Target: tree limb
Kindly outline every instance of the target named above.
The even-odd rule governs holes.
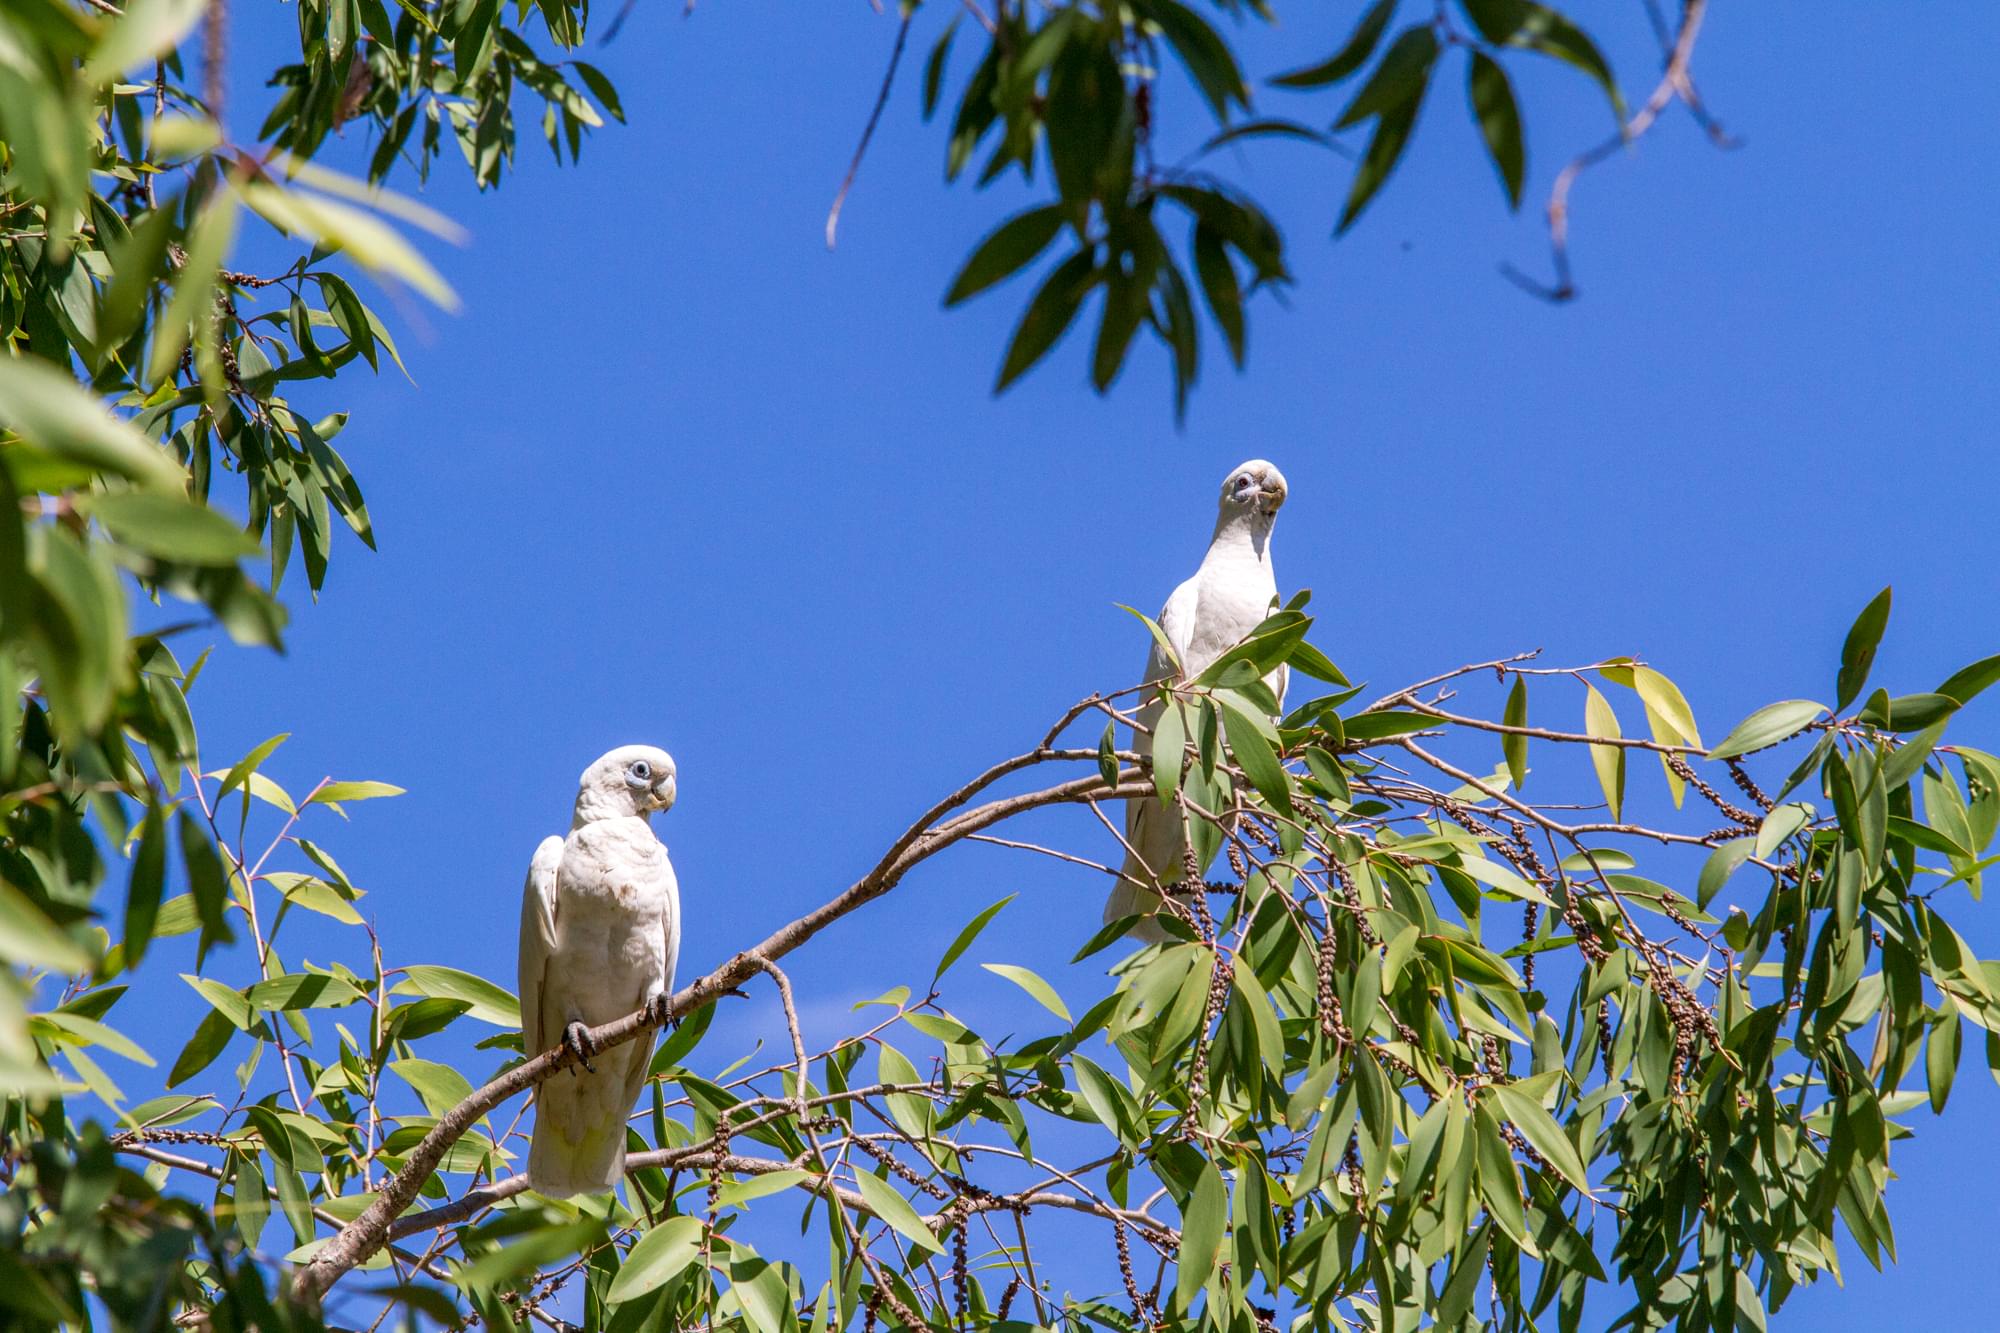
[[[749,950],[742,951],[673,996],[664,1014],[642,1009],[590,1030],[588,1046],[602,1052],[653,1030],[663,1019],[683,1017],[729,992],[836,921],[893,889],[910,869],[950,845],[1014,815],[1036,808],[1143,794],[1154,790],[1150,778],[1137,767],[1120,771],[1118,784],[1108,786],[1097,773],[1036,791],[996,799],[938,825],[937,819],[1004,774],[1042,761],[1088,753],[1040,750],[991,769],[935,806],[905,832],[876,866],[838,896],[780,929]],[[407,1208],[452,1145],[499,1103],[544,1081],[576,1061],[572,1052],[558,1045],[494,1078],[440,1118],[408,1155],[405,1165],[383,1184],[372,1203],[294,1274],[292,1290],[297,1299],[316,1301],[344,1274],[364,1261],[388,1240],[397,1217]]]

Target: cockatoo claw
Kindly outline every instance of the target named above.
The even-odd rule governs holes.
[[[595,1048],[590,1039],[588,1029],[582,1022],[572,1022],[564,1030],[563,1045],[575,1058],[585,1071],[592,1073],[596,1072],[588,1057],[595,1053]]]

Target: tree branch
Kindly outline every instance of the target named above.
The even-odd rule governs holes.
[[[1559,173],[1551,189],[1547,212],[1555,274],[1554,286],[1544,286],[1507,264],[1502,272],[1523,289],[1557,304],[1573,300],[1576,294],[1568,253],[1569,194],[1581,172],[1608,158],[1646,134],[1664,110],[1677,98],[1685,102],[1716,143],[1728,142],[1713,126],[1692,85],[1689,68],[1709,0],[1685,0],[1680,24],[1662,76],[1642,108],[1622,124],[1617,134],[1577,156]]]
[[[1117,785],[1107,785],[1098,773],[1036,791],[990,801],[939,825],[935,821],[1003,774],[1041,762],[1097,752],[1038,750],[989,770],[935,806],[907,830],[873,869],[836,897],[780,929],[749,950],[742,951],[673,996],[664,1014],[642,1009],[590,1030],[588,1046],[601,1052],[653,1030],[662,1019],[683,1017],[729,992],[836,921],[890,891],[912,867],[958,841],[1024,811],[1060,804],[1083,803],[1153,791],[1151,780],[1140,768],[1122,770]],[[452,1145],[499,1103],[544,1081],[576,1061],[571,1051],[559,1046],[527,1060],[484,1085],[442,1116],[410,1152],[403,1167],[383,1183],[373,1202],[293,1275],[293,1295],[316,1302],[344,1274],[364,1261],[388,1240],[397,1217],[407,1208]]]

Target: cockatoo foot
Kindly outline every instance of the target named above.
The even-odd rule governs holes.
[[[595,1053],[595,1047],[589,1036],[589,1031],[585,1024],[579,1021],[570,1023],[564,1030],[563,1045],[575,1058],[585,1071],[592,1073],[596,1072],[588,1057]]]
[[[666,1026],[677,1030],[680,1024],[679,1017],[671,1013],[671,995],[661,994],[648,1000],[643,1009],[649,1021],[658,1026]]]

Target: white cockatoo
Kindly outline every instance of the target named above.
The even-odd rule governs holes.
[[[648,1036],[596,1053],[584,1032],[646,1006],[661,1007],[671,994],[680,941],[678,885],[666,851],[647,822],[651,813],[668,810],[676,798],[676,765],[666,752],[649,746],[624,746],[605,754],[582,773],[569,836],[545,838],[534,854],[525,886],[519,948],[519,984],[525,1054],[533,1058],[560,1042],[575,1051],[580,1063],[540,1084],[527,1174],[532,1188],[552,1198],[610,1190],[624,1174],[627,1120],[645,1077],[654,1043]]]
[[[1276,514],[1288,496],[1285,478],[1272,463],[1257,458],[1233,468],[1223,483],[1218,516],[1209,547],[1197,572],[1175,589],[1157,620],[1178,658],[1179,680],[1193,679],[1244,638],[1272,612],[1277,593],[1270,546]],[[1183,879],[1183,829],[1176,812],[1165,808],[1155,794],[1128,798],[1126,816],[1127,853],[1120,879],[1106,902],[1105,922],[1158,910],[1160,900],[1153,883],[1171,887]],[[1174,678],[1177,666],[1156,642],[1147,660],[1146,682]],[[1134,938],[1154,942],[1166,937],[1150,915],[1130,932]],[[1165,706],[1157,700],[1143,705],[1137,718],[1148,727],[1155,725]],[[1281,665],[1266,681],[1282,702],[1289,670]]]

